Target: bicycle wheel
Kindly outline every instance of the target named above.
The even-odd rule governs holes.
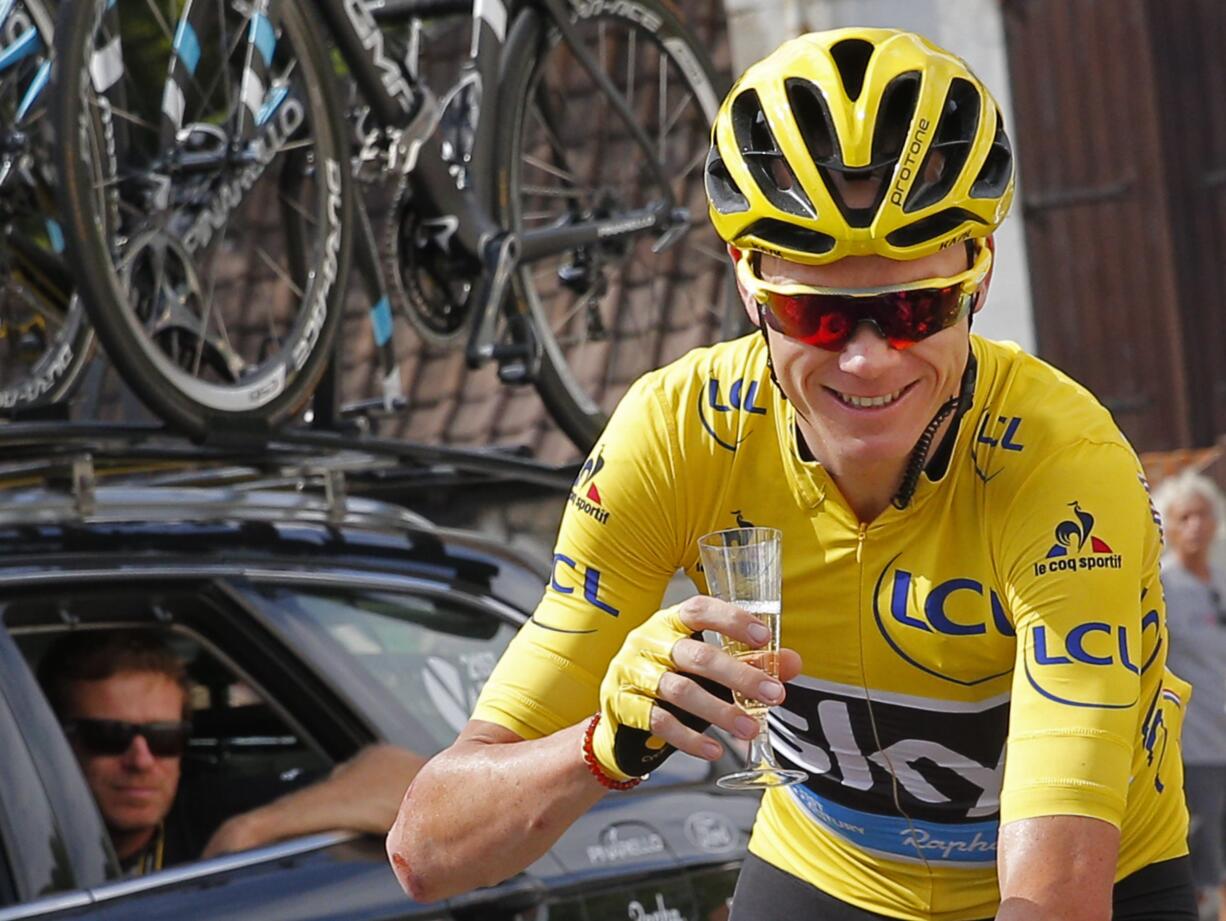
[[[197,438],[223,430],[266,431],[298,414],[325,369],[341,315],[351,227],[348,149],[330,62],[301,4],[266,0],[213,2],[186,0],[81,0],[63,6],[56,47],[64,86],[57,93],[63,209],[84,303],[113,363],[138,397],[167,422]]]
[[[71,393],[91,351],[92,332],[74,295],[71,274],[63,256],[63,236],[55,204],[51,125],[48,115],[48,82],[51,65],[52,21],[46,9],[36,0],[21,0],[0,6],[0,412],[18,412],[64,399]]]
[[[523,315],[534,331],[543,352],[536,388],[558,424],[582,450],[592,447],[611,410],[632,380],[698,346],[715,341],[738,329],[739,304],[727,296],[728,259],[708,222],[702,172],[712,123],[723,92],[705,52],[671,12],[657,0],[636,0],[632,3],[577,3],[570,10],[584,44],[626,99],[647,134],[678,205],[690,210],[690,232],[661,253],[652,250],[660,236],[654,232],[571,250],[520,267],[510,309]],[[543,28],[531,12],[519,16],[508,40],[499,104],[504,113],[498,141],[498,190],[502,221],[518,232],[616,216],[663,200],[645,153],[555,27]]]

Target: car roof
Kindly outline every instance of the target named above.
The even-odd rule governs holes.
[[[62,553],[89,554],[217,550],[230,556],[281,554],[312,555],[341,564],[357,561],[394,570],[433,562],[471,571],[479,561],[513,574],[511,583],[524,583],[511,600],[522,609],[535,603],[548,562],[474,529],[440,526],[413,506],[438,504],[440,494],[479,496],[481,502],[539,494],[564,499],[576,469],[544,465],[505,451],[456,449],[311,431],[284,432],[265,438],[232,438],[221,444],[195,444],[157,427],[21,423],[0,428],[0,568],[18,567]]]

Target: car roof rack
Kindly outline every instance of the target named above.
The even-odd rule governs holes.
[[[557,466],[540,463],[513,450],[497,448],[476,449],[422,444],[361,434],[295,428],[271,433],[232,433],[196,443],[159,425],[45,422],[0,424],[0,489],[27,487],[71,477],[74,463],[88,455],[94,480],[140,476],[143,486],[233,486],[252,489],[300,486],[303,478],[322,477],[325,490],[344,487],[329,471],[339,471],[347,484],[362,482],[385,486],[437,486],[442,483],[505,482],[565,491],[578,473],[578,464]]]

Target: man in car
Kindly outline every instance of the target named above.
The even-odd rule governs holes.
[[[54,642],[39,665],[39,679],[66,732],[111,838],[121,866],[128,875],[142,875],[180,862],[258,847],[288,838],[336,829],[384,835],[391,826],[404,786],[424,762],[421,757],[391,745],[371,745],[315,783],[287,792],[284,784],[272,791],[256,789],[249,783],[228,785],[228,794],[247,807],[210,830],[185,819],[186,803],[178,803],[183,755],[191,732],[189,683],[184,663],[155,632],[130,631],[74,632]],[[215,819],[225,816],[226,808],[202,809],[193,802],[194,811]],[[272,799],[257,806],[261,795]]]

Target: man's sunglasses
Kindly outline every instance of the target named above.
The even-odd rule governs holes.
[[[795,283],[777,284],[758,277],[754,252],[734,250],[738,281],[761,306],[767,325],[790,338],[831,351],[840,351],[854,335],[860,323],[869,321],[894,349],[904,349],[955,324],[971,313],[984,290],[992,269],[992,247],[983,240],[977,240],[974,265],[958,275],[947,278],[928,278],[904,285],[853,289],[819,287]]]
[[[117,756],[126,753],[137,735],[144,738],[151,753],[158,757],[179,757],[185,752],[191,733],[191,723],[186,721],[171,721],[136,723],[114,720],[80,718],[66,721],[63,725],[66,734],[77,741],[88,752],[95,755]]]

